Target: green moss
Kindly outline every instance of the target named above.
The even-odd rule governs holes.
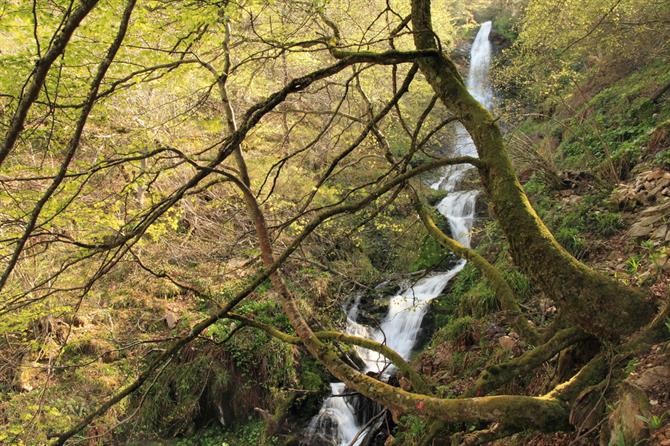
[[[461,297],[459,304],[459,314],[465,316],[470,316],[480,318],[499,310],[500,306],[495,294],[491,289],[484,281],[480,281]]]
[[[475,334],[477,325],[475,319],[470,316],[464,316],[464,317],[453,319],[444,329],[444,335],[446,340],[457,342]]]

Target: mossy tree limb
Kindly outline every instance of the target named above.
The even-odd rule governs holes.
[[[670,304],[666,304],[664,308],[655,316],[653,320],[626,342],[615,349],[602,352],[593,357],[582,369],[569,380],[557,386],[545,396],[567,402],[571,402],[578,398],[580,394],[587,389],[597,385],[612,371],[610,387],[615,385],[626,376],[623,370],[625,364],[631,357],[645,353],[654,344],[668,340],[670,336],[665,325],[670,313]]]
[[[518,376],[522,376],[530,372],[553,357],[566,347],[589,336],[577,328],[567,328],[560,331],[548,341],[519,356],[499,364],[487,367],[480,375],[472,388],[468,391],[467,395],[483,395],[494,391]]]

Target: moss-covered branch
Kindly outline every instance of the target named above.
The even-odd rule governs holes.
[[[654,344],[669,340],[670,334],[665,326],[670,310],[670,304],[666,304],[662,311],[657,314],[651,322],[632,337],[629,341],[618,347],[615,351],[601,352],[593,358],[575,375],[569,380],[557,386],[550,392],[546,396],[568,402],[572,402],[585,390],[600,383],[612,369],[611,384],[612,386],[625,377],[623,367],[631,357],[644,353]]]
[[[534,348],[520,356],[499,364],[488,367],[481,373],[474,385],[468,392],[468,395],[481,395],[489,393],[507,383],[516,377],[525,375],[553,357],[566,347],[589,336],[580,330],[575,328],[567,328],[560,331],[547,342]]]

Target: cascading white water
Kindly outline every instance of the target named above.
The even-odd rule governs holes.
[[[390,299],[388,312],[378,329],[357,323],[359,299],[352,305],[347,316],[347,333],[382,341],[406,359],[410,356],[420,332],[421,323],[429,307],[429,303],[443,291],[447,284],[465,266],[465,261],[459,261],[451,270],[423,278],[402,293]],[[343,383],[331,383],[332,396],[326,399],[319,413],[311,421],[307,432],[308,444],[331,444],[335,446],[359,446],[364,438],[364,433],[355,437],[366,426],[358,421],[354,408],[343,395],[346,391]],[[465,246],[470,245],[470,232],[474,219],[477,190],[459,190],[459,185],[472,165],[455,165],[444,168],[438,181],[430,185],[434,189],[444,190],[448,193],[436,208],[449,222],[452,237]],[[491,25],[489,21],[482,24],[472,46],[470,56],[470,67],[467,82],[469,92],[487,108],[493,107],[493,94],[488,77],[491,55],[489,36]],[[382,379],[393,374],[393,367],[383,355],[361,348],[355,348],[366,365],[365,372],[382,373]],[[477,156],[477,151],[471,138],[462,125],[458,124],[455,130],[455,139],[452,154],[456,156]]]

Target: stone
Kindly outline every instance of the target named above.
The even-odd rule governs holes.
[[[647,226],[643,225],[638,222],[631,227],[628,232],[628,235],[633,238],[645,238],[650,236],[653,230],[653,226]]]
[[[661,204],[649,207],[644,210],[640,212],[640,216],[661,215],[666,215],[670,214],[670,201]]]
[[[653,232],[652,237],[652,238],[661,240],[665,239],[666,234],[668,229],[668,225],[661,225]]]
[[[637,224],[639,224],[643,226],[650,226],[657,222],[662,220],[664,216],[663,214],[659,213],[653,213],[655,214],[648,215],[638,220]]]
[[[634,381],[635,385],[647,391],[655,387],[656,385],[670,381],[670,366],[664,365],[659,365],[642,371],[639,376]]]
[[[670,260],[669,262],[667,251],[666,253],[662,253],[657,256],[654,260],[654,264],[656,268],[662,271],[669,271],[670,269]]]
[[[659,170],[650,171],[647,176],[647,179],[650,180],[655,180],[663,178],[665,173],[663,170],[657,169]]]
[[[656,196],[661,195],[661,193],[662,189],[666,186],[665,184],[657,183],[649,192],[650,195]]]
[[[648,438],[649,433],[644,418],[649,418],[651,415],[649,402],[645,393],[638,387],[625,381],[620,387],[620,400],[615,410],[610,414],[607,425],[609,432],[610,439],[614,439],[613,444],[616,444],[620,437],[624,444],[638,444]]]
[[[516,348],[517,342],[512,337],[508,336],[503,336],[498,339],[498,341],[499,345],[505,350],[511,352]]]
[[[167,325],[169,329],[173,329],[177,324],[178,320],[179,322],[179,317],[174,313],[173,312],[168,310],[165,315],[165,320]]]

